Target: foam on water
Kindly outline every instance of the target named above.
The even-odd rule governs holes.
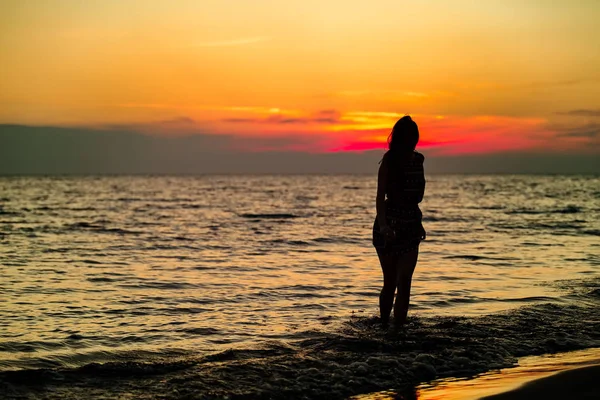
[[[232,349],[203,356],[185,352],[107,354],[103,363],[90,363],[77,368],[47,368],[0,373],[0,387],[5,398],[24,396],[51,398],[79,398],[90,392],[105,399],[125,396],[149,398],[261,398],[268,399],[311,398],[342,399],[354,394],[371,392],[391,388],[402,389],[434,378],[468,376],[514,365],[518,357],[574,350],[600,346],[600,319],[597,311],[600,304],[600,279],[557,283],[567,292],[560,303],[546,303],[479,317],[412,317],[404,330],[382,330],[375,318],[353,317],[331,331],[308,331],[296,333],[284,341],[273,340],[255,348]],[[189,332],[201,335],[214,335],[220,332],[202,331]]]

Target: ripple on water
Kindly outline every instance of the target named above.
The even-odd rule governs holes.
[[[245,371],[258,382],[254,367],[267,374],[260,362],[294,369],[287,388],[312,389],[300,381],[318,376],[327,387],[366,381],[376,366],[389,362],[399,366],[398,378],[412,370],[415,359],[409,359],[412,336],[405,339],[405,346],[381,359],[368,348],[385,348],[390,344],[367,326],[353,333],[341,332],[339,325],[359,309],[366,315],[376,314],[381,277],[377,257],[369,241],[374,215],[374,176],[316,177],[204,177],[0,178],[0,193],[8,199],[0,208],[0,236],[4,247],[0,246],[1,290],[9,300],[8,312],[0,307],[0,342],[49,342],[61,345],[31,352],[12,351],[10,358],[0,355],[0,364],[20,360],[23,366],[74,366],[78,363],[142,361],[153,365],[156,359],[136,359],[129,350],[150,351],[161,357],[177,346],[201,356],[233,347],[237,361],[263,353],[248,350],[265,347],[282,354],[283,359],[262,359]],[[456,347],[455,339],[437,336],[444,328],[428,318],[434,314],[480,315],[521,306],[554,303],[563,307],[579,301],[592,302],[595,297],[565,296],[544,281],[597,275],[594,238],[598,235],[597,177],[516,177],[430,177],[423,208],[428,239],[422,244],[413,286],[413,311],[422,316],[411,325],[428,338],[414,350],[448,361],[436,352],[449,340],[452,352],[496,351],[492,348]],[[317,362],[311,366],[319,370],[320,364],[344,366],[345,380],[307,373],[312,356]],[[295,334],[313,329],[318,332],[301,345],[320,349],[306,356],[287,341],[300,340]],[[483,335],[471,342],[494,340],[486,337],[510,328],[495,324],[496,331],[477,330]],[[206,387],[220,387],[216,372],[198,381]],[[142,375],[145,367],[119,365],[114,368]],[[291,347],[291,353],[270,348],[272,340]],[[351,358],[342,359],[336,350],[349,345]],[[468,366],[490,364],[467,354]],[[537,338],[532,348],[556,349]],[[484,325],[483,320],[466,319],[456,323]],[[254,380],[248,381],[249,394],[259,393]],[[497,347],[512,353],[509,343],[496,342]],[[232,365],[210,365],[206,368],[236,369]],[[391,382],[374,371],[373,381]],[[347,333],[346,341],[328,340]],[[329,348],[334,349],[331,360],[325,358]],[[587,343],[576,333],[576,343]],[[147,370],[163,371],[157,364]],[[375,338],[374,342],[363,341],[363,336]],[[124,337],[146,339],[120,341]],[[595,340],[588,331],[588,344]],[[361,347],[368,351],[358,357]],[[595,293],[593,287],[581,291]],[[537,315],[528,323],[537,323]]]

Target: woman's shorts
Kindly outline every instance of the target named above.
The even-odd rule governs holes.
[[[384,237],[380,232],[380,227],[376,217],[373,227],[373,238],[372,243],[379,253],[387,254],[391,253],[398,254],[403,254],[417,249],[421,241],[426,238],[426,233],[422,224],[422,214],[418,206],[396,207],[386,205],[386,221],[395,234],[394,239],[390,241],[386,241]]]

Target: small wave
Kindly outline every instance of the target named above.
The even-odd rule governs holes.
[[[90,259],[84,259],[80,260],[76,260],[76,261],[81,262],[86,264],[95,265],[102,265],[103,263],[99,261]]]
[[[313,242],[320,243],[343,244],[362,244],[364,243],[364,239],[355,239],[347,237],[320,237],[316,238],[310,240]]]
[[[194,242],[198,240],[182,236],[178,236],[171,238],[176,241],[179,241]]]
[[[268,241],[268,243],[279,244],[285,244],[295,246],[309,246],[310,244],[311,243],[305,241],[299,240],[295,240],[277,239],[273,239],[275,240]]]
[[[484,260],[509,261],[514,261],[519,260],[518,258],[508,257],[492,257],[488,256],[470,255],[449,255],[451,256],[446,256],[443,258],[450,259],[465,259],[473,261]]]
[[[181,204],[179,207],[183,209],[194,209],[209,208],[209,206],[200,204]]]
[[[232,349],[209,355],[180,357],[176,360],[146,358],[147,362],[127,361],[88,364],[78,368],[61,368],[0,372],[0,385],[11,388],[14,397],[26,397],[41,384],[51,395],[78,398],[90,392],[103,397],[118,397],[128,393],[143,393],[146,398],[185,398],[196,397],[223,398],[229,397],[282,399],[311,398],[343,399],[358,393],[379,391],[390,387],[403,388],[436,378],[468,376],[514,365],[518,357],[574,350],[600,346],[600,322],[597,317],[597,286],[593,296],[586,296],[591,306],[544,304],[530,306],[512,311],[480,317],[410,317],[406,329],[398,331],[380,329],[378,318],[352,317],[334,332],[315,332],[291,342],[267,342],[263,347],[252,349]],[[201,328],[188,328],[187,334],[214,334]]]
[[[76,249],[71,248],[47,248],[40,251],[43,253],[67,253]]]
[[[301,201],[314,201],[319,199],[319,197],[317,196],[310,196],[298,195],[297,197],[296,195],[296,200]]]
[[[443,258],[452,259],[467,259],[473,261],[475,261],[486,258],[486,257],[474,255],[456,255],[452,256],[447,256]]]
[[[90,282],[97,283],[101,283],[108,282],[106,283],[118,281],[118,279],[111,278],[107,277],[92,277],[86,279]]]
[[[573,234],[573,233],[577,234],[581,233],[582,223],[573,221],[572,223],[561,222],[555,223],[538,223],[534,222],[522,224],[523,223],[492,223],[488,224],[488,228],[493,228],[501,230],[529,230],[534,231],[547,230],[548,234],[555,235],[562,235],[566,233]],[[558,246],[561,244],[554,244]]]
[[[144,289],[148,288],[153,289],[169,290],[184,289],[198,288],[198,285],[193,284],[184,282],[167,282],[151,281],[146,282],[141,282],[137,284],[121,284],[117,286],[129,289]]]
[[[128,197],[120,197],[122,198],[112,199],[103,199],[100,201],[108,201],[113,202],[111,201],[122,202],[130,202],[145,201],[145,199],[144,198]]]
[[[580,207],[573,205],[569,205],[563,209],[555,210],[554,213],[569,214],[578,213],[582,212],[582,209]]]
[[[541,247],[554,247],[554,246],[558,247],[562,247],[565,245],[558,243],[546,243],[528,242],[524,242],[520,244],[524,246]]]
[[[68,227],[68,228],[73,230],[84,229],[103,229],[104,227],[103,225],[97,222],[92,222],[94,223],[88,222],[78,222],[66,226]]]
[[[223,333],[219,330],[214,328],[204,327],[200,327],[196,328],[185,328],[177,330],[175,331],[185,333],[192,335],[200,335],[204,336],[209,335],[218,335]]]
[[[499,205],[498,205],[494,205],[490,206],[482,206],[466,207],[470,209],[481,210],[503,210],[507,207]]]
[[[182,314],[187,316],[188,315],[198,314],[206,312],[212,310],[208,308],[196,307],[169,307],[167,308],[156,308],[152,310],[151,315],[178,315]]]
[[[125,235],[138,235],[143,232],[137,231],[133,231],[120,228],[110,228],[105,226],[105,221],[101,221],[89,222],[79,222],[71,224],[65,226],[65,230],[70,231],[79,231],[84,230],[91,231],[99,233],[107,233]]]
[[[138,235],[144,233],[140,231],[135,231],[119,228],[105,228],[101,230],[101,232],[117,234],[124,235]]]
[[[10,388],[10,397],[28,398],[38,387],[44,387],[48,396],[80,398],[91,391],[100,397],[115,398],[138,392],[149,398],[183,398],[198,397],[221,398],[230,397],[284,399],[306,398],[307,394],[314,398],[343,399],[360,392],[373,392],[391,387],[400,388],[437,378],[466,376],[513,365],[518,357],[574,350],[600,346],[600,320],[596,317],[600,298],[599,279],[552,282],[552,285],[568,293],[570,301],[563,304],[549,303],[532,305],[514,310],[480,317],[410,317],[405,329],[398,331],[381,329],[376,317],[352,317],[333,331],[289,336],[292,340],[281,342],[273,340],[255,349],[232,349],[210,355],[197,356],[180,352],[175,360],[168,351],[141,358],[134,354],[124,357],[113,354],[101,355],[103,359],[113,360],[104,364],[92,363],[76,368],[62,367],[0,372],[0,388]],[[219,332],[209,327],[184,327],[173,330],[188,335],[206,335],[215,337],[210,341],[228,344],[232,340],[219,340]],[[89,356],[69,355],[64,365],[91,360]],[[145,337],[128,336],[119,338],[120,343],[144,343]],[[316,285],[296,285],[279,289],[320,290]],[[7,351],[24,350],[22,343],[12,343],[0,348]],[[59,343],[29,343],[29,352]],[[80,338],[77,332],[70,332],[68,342],[79,343],[87,338]],[[36,365],[57,366],[56,360],[39,360]],[[532,301],[540,298],[507,299],[513,301]]]
[[[596,288],[588,292],[587,295],[591,297],[596,297],[600,299],[600,288]]]
[[[278,298],[292,298],[296,299],[303,298],[314,299],[335,298],[336,296],[331,294],[327,294],[323,292],[313,291],[315,292],[288,292],[289,288],[277,288],[282,290],[278,290],[260,291],[254,295],[259,297]]]
[[[66,340],[78,341],[90,338],[77,333],[72,333],[66,337]]]
[[[192,268],[196,270],[209,270],[216,269],[219,267],[213,266],[203,265],[199,265],[197,266],[193,266]]]
[[[546,296],[528,296],[530,297],[510,298],[501,298],[489,299],[491,300],[501,302],[513,303],[540,302],[544,301],[549,302],[556,301],[556,299]]]
[[[64,346],[63,343],[55,341],[29,341],[23,342],[9,341],[5,341],[0,344],[0,351],[7,352],[18,352],[31,353],[36,352],[41,350],[58,349]]]
[[[596,230],[592,229],[593,230],[584,230],[580,232],[583,234],[596,236],[600,236],[600,230]]]
[[[474,297],[462,297],[460,298],[455,298],[447,300],[441,300],[430,302],[429,306],[438,307],[445,307],[458,304],[472,304],[480,302],[482,299]]]
[[[582,208],[574,205],[565,206],[567,207],[551,210],[543,210],[527,208],[518,209],[507,211],[506,210],[506,214],[529,214],[533,215],[546,214],[573,214],[582,212]]]
[[[244,218],[255,219],[288,219],[299,218],[300,216],[294,214],[286,213],[244,213],[240,215],[240,216]]]
[[[74,211],[94,211],[98,210],[94,207],[89,206],[87,207],[76,207],[66,208],[67,210]]]
[[[299,290],[310,291],[314,291],[318,293],[322,292],[326,292],[328,288],[323,286],[315,285],[311,285],[295,284],[297,285],[288,286],[284,286],[278,287],[278,289],[287,290]]]
[[[144,248],[146,249],[144,250],[176,250],[187,249],[197,251],[203,249],[200,247],[192,246],[188,245],[176,244],[177,245],[159,244],[154,244]],[[157,238],[149,238],[148,241],[150,242],[159,241],[159,239]],[[211,246],[205,246],[205,248],[209,248]]]
[[[17,216],[21,215],[20,213],[12,211],[7,211],[0,208],[0,215],[3,216]]]
[[[423,219],[422,217],[423,222],[454,222],[461,221],[461,219],[459,218],[445,217],[437,217],[429,215],[428,216],[425,212],[423,217]]]

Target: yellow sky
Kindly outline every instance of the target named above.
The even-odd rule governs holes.
[[[10,0],[0,3],[0,123],[79,125],[145,122],[187,117],[214,131],[254,131],[252,123],[231,125],[223,120],[267,118],[274,113],[306,118],[322,110],[335,110],[342,116],[358,112],[412,114],[433,121],[436,115],[455,119],[458,125],[482,116],[528,122],[536,118],[548,126],[581,126],[598,122],[593,112],[600,109],[600,1],[505,0],[461,1],[246,0],[190,1],[123,0],[89,1],[45,1],[29,2]],[[369,122],[365,129],[391,123],[395,116]],[[589,111],[585,116],[567,116],[559,114],[575,110]],[[332,130],[344,128],[341,124],[318,129]]]

